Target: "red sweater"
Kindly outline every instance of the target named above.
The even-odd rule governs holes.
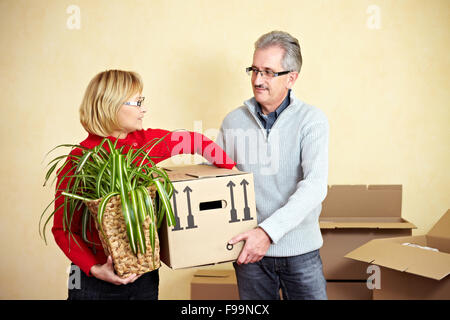
[[[89,276],[91,267],[97,264],[104,264],[107,260],[96,229],[93,221],[91,221],[93,233],[87,231],[87,237],[89,241],[96,243],[96,251],[95,255],[91,249],[93,245],[83,241],[81,233],[81,222],[83,207],[75,211],[71,225],[71,230],[75,238],[77,243],[69,235],[68,230],[64,231],[63,224],[64,211],[62,207],[54,213],[54,222],[52,230],[55,240],[58,245],[69,259]],[[162,161],[174,155],[185,153],[190,154],[196,153],[201,155],[218,167],[231,169],[235,164],[218,145],[206,137],[200,134],[187,131],[170,133],[162,142],[155,146],[150,154],[151,157],[157,156],[160,158],[151,158],[156,163]],[[158,139],[169,133],[169,131],[158,129],[147,129],[145,130],[139,130],[129,134],[125,139],[120,139],[117,143],[117,148],[125,145],[123,152],[126,153],[130,147],[138,149],[154,138]],[[103,138],[90,133],[86,140],[79,144],[90,149],[100,144]],[[55,198],[59,197],[62,191],[66,189],[68,181],[67,177],[61,184],[59,188],[56,192]],[[58,173],[58,184],[62,176],[68,171],[73,168],[68,164],[65,168]],[[55,209],[59,207],[64,201],[64,197],[60,197],[55,203]],[[76,155],[82,155],[81,149],[75,149],[69,154]],[[113,137],[108,137],[113,143],[117,140]],[[108,150],[107,143],[103,146]]]

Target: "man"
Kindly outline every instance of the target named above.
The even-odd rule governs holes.
[[[279,299],[280,288],[284,299],[327,299],[326,287],[319,250],[323,243],[318,220],[321,210],[321,204],[327,193],[328,159],[328,141],[329,127],[327,118],[322,111],[297,99],[291,89],[298,77],[302,62],[300,47],[297,39],[285,32],[274,31],[260,37],[255,44],[252,66],[245,70],[250,74],[254,97],[244,102],[244,105],[228,114],[223,121],[217,142],[236,163],[239,170],[252,172],[254,176],[256,204],[258,219],[258,227],[237,236],[230,240],[231,245],[240,241],[246,242],[234,266],[241,299]]]

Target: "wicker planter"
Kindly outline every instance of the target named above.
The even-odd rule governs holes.
[[[131,250],[126,230],[125,221],[122,212],[122,208],[120,196],[113,196],[107,204],[104,214],[102,227],[104,232],[104,236],[98,227],[97,216],[97,212],[101,199],[85,202],[94,218],[96,227],[106,255],[111,255],[116,273],[123,278],[127,277],[134,273],[139,275],[156,269],[160,267],[160,251],[158,234],[155,230],[155,252],[152,252],[149,235],[150,217],[147,216],[144,223],[144,228],[146,244],[146,253],[137,252],[137,257]],[[148,189],[153,200],[156,195],[156,190],[153,186]],[[156,217],[153,223],[156,224]]]

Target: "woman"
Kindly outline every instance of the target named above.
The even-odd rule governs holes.
[[[144,99],[141,95],[143,88],[142,80],[137,73],[118,70],[109,70],[98,74],[92,79],[87,88],[80,109],[80,121],[89,136],[79,145],[91,149],[98,145],[106,137],[113,142],[117,142],[117,148],[125,146],[123,152],[126,153],[131,148],[139,149],[153,139],[165,137],[163,141],[152,149],[150,155],[155,163],[159,162],[179,153],[199,153],[217,166],[231,169],[236,164],[214,142],[200,134],[186,131],[173,133],[159,129],[142,129],[142,119],[146,113],[146,109],[143,103]],[[124,279],[117,276],[114,272],[111,257],[106,257],[99,238],[98,232],[88,233],[88,239],[91,244],[84,242],[81,235],[81,219],[83,208],[79,208],[74,215],[71,225],[71,230],[75,238],[70,240],[68,231],[63,226],[64,209],[55,211],[52,232],[56,242],[72,263],[80,268],[84,272],[79,272],[81,278],[79,289],[69,289],[69,299],[158,299],[159,274],[157,269],[139,276],[132,275]],[[64,179],[56,193],[55,209],[64,203],[64,197],[59,197],[62,191],[66,189],[68,179]],[[58,185],[64,174],[73,168],[68,164],[58,174]],[[74,149],[70,155],[81,155],[81,149]],[[196,151],[194,141],[202,141]],[[96,244],[92,250],[92,243]]]

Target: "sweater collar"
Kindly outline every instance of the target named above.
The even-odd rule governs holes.
[[[259,112],[260,107],[258,103],[254,97],[253,97],[249,99],[245,101],[244,100],[244,105],[246,105],[250,112],[256,116],[258,115],[258,110]],[[297,101],[298,100],[295,96],[293,92],[293,90],[289,90],[289,104],[284,108],[287,108],[298,104]]]
[[[274,116],[276,120],[283,110],[284,111],[290,104],[290,95],[291,89],[289,89],[287,94],[286,96],[280,105],[274,111],[267,115],[264,115],[261,105],[257,102],[256,101],[257,106],[256,110],[258,114],[261,118],[264,118],[266,116]]]

